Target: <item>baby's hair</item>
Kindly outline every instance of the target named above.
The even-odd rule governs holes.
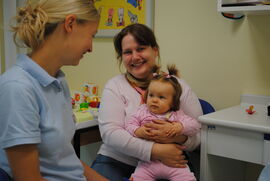
[[[174,64],[167,66],[168,73],[163,72],[159,73],[154,73],[152,80],[151,79],[150,83],[153,81],[157,81],[169,83],[173,86],[174,90],[173,101],[171,109],[171,111],[178,111],[180,107],[180,97],[182,93],[182,89],[181,86],[178,81],[176,77],[178,77],[178,70]],[[147,101],[147,97],[148,91],[147,89],[144,99],[145,103]]]
[[[25,6],[18,8],[17,15],[14,17],[16,21],[16,25],[10,27],[14,34],[14,42],[19,46],[26,46],[34,50],[41,45],[48,35],[50,35],[56,28],[58,24],[64,21],[67,15],[71,14],[75,15],[78,23],[82,24],[88,21],[92,21],[95,22],[99,21],[100,16],[96,8],[95,8],[92,0],[40,0],[34,4],[28,0]],[[20,39],[21,43],[18,42]]]

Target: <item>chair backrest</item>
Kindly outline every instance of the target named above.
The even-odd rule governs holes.
[[[2,169],[0,167],[0,181],[11,181],[11,179],[9,175]]]
[[[204,100],[200,99],[199,100],[199,101],[201,105],[203,112],[203,114],[207,114],[210,113],[215,112],[215,110],[213,106],[208,102]]]

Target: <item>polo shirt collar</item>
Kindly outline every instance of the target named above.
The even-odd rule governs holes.
[[[44,87],[46,87],[51,84],[52,84],[56,85],[60,90],[61,88],[60,83],[62,79],[63,79],[65,75],[64,74],[61,70],[58,71],[57,76],[56,78],[50,75],[41,67],[28,56],[24,54],[19,54],[17,58],[17,61],[16,65],[20,67],[30,74],[33,77]]]

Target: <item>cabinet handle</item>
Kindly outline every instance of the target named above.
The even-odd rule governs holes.
[[[208,125],[208,130],[215,130],[217,128],[213,125]]]
[[[264,134],[264,140],[266,140],[270,141],[270,134]]]

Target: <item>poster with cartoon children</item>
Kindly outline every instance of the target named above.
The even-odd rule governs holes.
[[[95,5],[98,10],[99,10],[101,17],[99,25],[99,30],[98,34],[101,32],[105,33],[105,37],[107,32],[113,32],[112,35],[116,32],[119,31],[126,26],[133,23],[139,23],[146,24],[150,26],[149,17],[147,16],[152,16],[152,12],[148,12],[153,8],[153,1],[155,0],[94,0]],[[111,36],[111,33],[107,34]]]

